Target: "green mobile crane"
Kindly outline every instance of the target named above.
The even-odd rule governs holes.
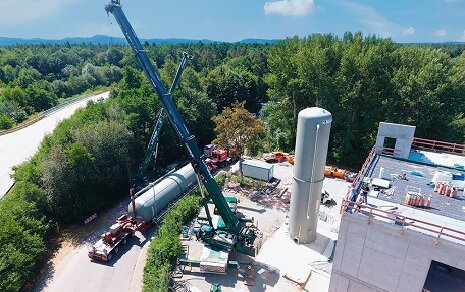
[[[159,137],[166,115],[163,106],[157,114],[155,126],[150,139],[141,164],[136,175],[135,174],[136,181],[136,185],[142,182],[146,179],[147,171],[148,167],[151,160],[152,156],[154,157],[154,164],[155,166],[158,150],[158,141]],[[169,92],[172,95],[178,84],[180,78],[187,63],[188,59],[192,59],[192,57],[184,51],[183,57],[179,65]]]
[[[202,158],[202,154],[197,144],[195,137],[190,133],[184,120],[177,109],[172,98],[171,92],[167,91],[161,80],[157,71],[150,60],[135,32],[125,15],[119,0],[112,0],[109,4],[105,6],[105,10],[109,13],[113,14],[125,37],[134,52],[136,57],[139,61],[152,87],[156,93],[178,137],[183,144],[185,148],[190,161],[195,170],[199,184],[202,182],[209,196],[204,196],[204,205],[210,226],[203,226],[201,239],[206,243],[212,247],[228,251],[235,251],[249,255],[255,256],[256,250],[257,231],[255,227],[248,226],[239,221],[235,215],[230,209],[219,187],[211,174]],[[209,210],[207,204],[210,198],[216,207],[224,223],[221,228],[214,228]]]

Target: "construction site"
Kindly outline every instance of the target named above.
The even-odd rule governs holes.
[[[157,123],[139,173],[143,177],[157,141],[160,128],[167,115],[189,155],[188,165],[176,167],[155,181],[132,191],[127,210],[92,247],[88,254],[91,260],[109,262],[136,232],[143,232],[162,221],[164,216],[178,201],[197,187],[202,199],[203,210],[189,223],[178,230],[183,252],[177,256],[170,275],[170,286],[176,291],[464,291],[465,257],[461,257],[465,235],[465,206],[462,193],[465,186],[464,145],[414,138],[415,126],[386,123],[380,122],[376,143],[359,172],[355,173],[326,165],[332,116],[327,110],[315,107],[302,110],[298,115],[295,156],[280,152],[265,154],[261,160],[240,158],[231,155],[234,145],[229,145],[230,149],[216,149],[216,145],[210,144],[201,152],[170,97],[176,86],[188,58],[185,53],[170,89],[165,89],[126,17],[118,1],[112,1],[106,7],[107,12],[113,14],[128,42],[134,51],[163,106],[157,117]],[[385,139],[394,139],[394,148],[385,148]],[[218,183],[212,173],[224,179]],[[246,185],[244,177],[253,182]]]
[[[174,93],[192,56],[184,52],[172,78],[170,87],[166,87],[166,70],[160,74],[155,61],[149,55],[123,10],[120,0],[111,0],[104,9],[121,31],[128,46],[130,55],[141,69],[140,78],[145,78],[144,91],[118,91],[136,96],[151,90],[158,108],[147,120],[155,118],[153,128],[139,130],[151,138],[141,147],[143,156],[136,169],[126,160],[126,170],[108,167],[112,172],[127,175],[129,197],[123,190],[120,197],[111,197],[92,212],[78,228],[67,220],[64,232],[56,220],[53,224],[53,240],[75,233],[68,242],[57,243],[45,257],[52,258],[37,273],[37,285],[33,288],[30,282],[21,286],[36,291],[165,291],[206,292],[253,291],[364,292],[419,291],[424,292],[465,291],[465,145],[416,137],[417,126],[378,120],[372,130],[371,137],[375,142],[362,165],[356,169],[336,165],[344,152],[335,150],[332,143],[335,128],[343,132],[345,125],[336,124],[338,112],[329,111],[315,101],[316,106],[297,109],[290,104],[286,112],[297,122],[291,125],[295,140],[289,153],[277,150],[246,157],[245,147],[230,137],[222,146],[210,136],[206,143],[191,132],[192,119],[181,112],[189,112],[190,104],[177,103]],[[83,143],[73,141],[71,150],[49,146],[61,160],[78,164],[85,160],[94,168],[94,160]],[[185,150],[180,159],[163,161],[163,167],[158,167],[159,142],[164,123],[172,127],[173,148],[161,146],[163,154]],[[111,95],[106,92],[89,98],[99,107]],[[133,82],[141,86],[136,69],[126,69]],[[121,130],[129,145],[139,133]],[[64,170],[49,162],[46,168],[56,175]],[[128,124],[141,117],[134,114],[119,119]],[[266,129],[263,121],[262,132],[256,135],[264,140]],[[130,108],[131,101],[120,98],[119,102]],[[69,159],[68,154],[81,155],[76,161]],[[43,195],[46,191],[36,187],[36,195]],[[77,181],[87,188],[86,177]],[[129,147],[122,152],[124,156],[135,149]],[[64,136],[72,136],[74,132],[62,130]],[[281,133],[272,139],[288,139]],[[118,115],[119,106],[114,105],[114,116]],[[201,118],[196,130],[203,130]],[[125,74],[123,83],[132,82]],[[12,181],[5,194],[17,183]],[[42,216],[37,222],[48,224]],[[42,147],[54,140],[49,137]],[[37,174],[43,170],[31,167]],[[74,136],[88,134],[84,131]]]

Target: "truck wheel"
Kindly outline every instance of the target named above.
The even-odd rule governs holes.
[[[127,239],[125,237],[122,242],[123,246],[124,245],[127,243]]]
[[[119,249],[118,247],[115,247],[114,252],[115,254],[118,253]]]
[[[111,253],[107,255],[107,261],[110,261],[112,257],[112,254]]]

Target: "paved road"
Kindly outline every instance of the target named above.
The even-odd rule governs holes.
[[[104,92],[104,93],[94,96],[88,98],[64,108],[50,115],[30,126],[12,133],[0,136],[0,198],[3,197],[13,184],[13,181],[10,177],[12,167],[23,162],[32,156],[37,150],[39,145],[43,138],[47,133],[51,133],[58,123],[60,121],[72,115],[76,109],[84,107],[90,99],[96,101],[99,97],[108,98],[110,92]]]
[[[109,263],[105,263],[92,261],[88,258],[87,253],[91,245],[98,239],[99,235],[106,231],[118,216],[124,214],[127,210],[127,205],[130,199],[127,199],[111,210],[105,215],[104,222],[92,236],[86,239],[84,243],[79,245],[62,259],[39,285],[36,291],[46,291],[57,292],[66,291],[72,292],[84,291],[88,292],[99,291],[109,291],[113,292],[118,291],[124,292],[133,291],[141,291],[143,271],[150,239],[153,235],[154,227],[146,234],[138,233],[122,247]]]

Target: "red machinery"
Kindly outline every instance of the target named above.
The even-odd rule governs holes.
[[[269,163],[274,163],[278,162],[279,163],[288,160],[292,165],[294,161],[293,155],[292,157],[287,153],[276,151],[275,152],[267,153],[263,154],[262,159]]]
[[[116,221],[109,229],[110,230],[102,234],[100,239],[93,245],[91,250],[88,253],[88,255],[91,259],[96,260],[109,261],[118,251],[120,246],[126,244],[128,238],[129,238],[137,231],[145,227],[147,225],[144,223],[137,223],[136,220],[131,217],[126,215],[121,215]]]
[[[221,168],[225,166],[234,161],[229,155],[229,151],[221,149],[216,149],[216,145],[212,144],[207,144],[209,145],[206,145],[204,150],[204,154],[206,158],[205,161],[210,171],[213,171],[217,169],[217,168]]]

